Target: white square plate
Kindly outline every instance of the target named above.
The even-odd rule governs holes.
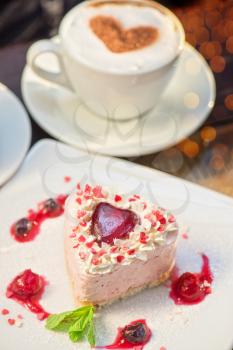
[[[24,323],[22,328],[7,325],[7,316],[0,315],[0,350],[11,350],[22,349],[42,350],[58,350],[89,349],[88,343],[72,344],[66,335],[53,333],[45,329],[43,322],[39,322],[34,315],[28,312],[15,302],[5,297],[6,285],[20,272],[27,268],[45,276],[49,282],[41,302],[46,310],[57,313],[74,308],[71,290],[65,268],[63,248],[63,217],[44,222],[40,233],[33,242],[22,244],[15,242],[9,234],[9,227],[16,220],[24,216],[29,208],[35,208],[38,202],[59,193],[67,193],[74,187],[77,181],[96,183],[120,188],[124,191],[139,193],[148,198],[173,211],[177,217],[181,228],[185,225],[189,226],[188,239],[179,238],[177,256],[177,264],[181,271],[200,271],[201,259],[199,253],[203,252],[209,256],[212,270],[214,275],[213,292],[201,304],[190,306],[176,306],[168,296],[169,290],[164,286],[145,291],[135,296],[101,309],[96,320],[97,345],[109,344],[113,341],[118,326],[122,326],[135,319],[146,318],[154,336],[144,350],[158,350],[163,346],[168,350],[230,350],[233,344],[233,227],[233,203],[232,199],[160,172],[117,159],[88,154],[51,140],[43,140],[33,147],[18,175],[0,191],[1,222],[0,241],[0,309],[7,308],[11,311],[9,318],[21,313],[24,317]],[[71,182],[64,182],[64,176],[71,176]]]

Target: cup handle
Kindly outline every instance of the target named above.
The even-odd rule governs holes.
[[[27,53],[27,63],[35,74],[44,79],[51,82],[62,86],[74,91],[67,76],[65,72],[65,68],[61,52],[60,44],[50,40],[41,40],[34,43],[29,49]],[[55,55],[58,61],[59,65],[59,72],[55,73],[42,68],[38,65],[36,61],[39,56],[45,53],[51,53]]]

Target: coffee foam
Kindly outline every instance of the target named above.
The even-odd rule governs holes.
[[[180,50],[180,39],[181,33],[179,33],[171,16],[164,13],[152,6],[139,6],[133,2],[115,4],[110,1],[98,6],[90,5],[96,3],[90,2],[84,3],[74,8],[66,17],[62,26],[62,31],[65,44],[70,51],[83,63],[96,69],[116,73],[131,73],[150,70],[159,68],[165,65],[174,59]],[[158,39],[150,45],[139,49],[121,53],[113,53],[98,36],[91,30],[90,21],[97,16],[106,16],[114,18],[121,23],[122,27],[126,30],[135,27],[143,26],[155,28],[158,32]]]

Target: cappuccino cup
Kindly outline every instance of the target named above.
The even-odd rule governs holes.
[[[82,2],[66,14],[62,21],[59,29],[58,40],[41,40],[33,44],[27,52],[27,63],[37,76],[71,90],[77,97],[77,101],[81,102],[97,115],[114,120],[125,120],[141,116],[156,106],[165,90],[168,86],[176,70],[185,42],[185,37],[183,27],[175,15],[162,5],[150,0],[92,0]],[[51,53],[56,56],[59,64],[59,72],[49,71],[41,67],[38,63],[37,58],[45,53]]]

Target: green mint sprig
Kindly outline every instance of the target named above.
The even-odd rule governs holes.
[[[72,342],[77,342],[83,340],[85,337],[91,346],[95,346],[94,322],[93,318],[95,309],[91,306],[85,306],[72,311],[69,311],[58,314],[53,314],[48,317],[45,326],[47,329],[59,332],[64,332],[68,333],[69,337]]]

